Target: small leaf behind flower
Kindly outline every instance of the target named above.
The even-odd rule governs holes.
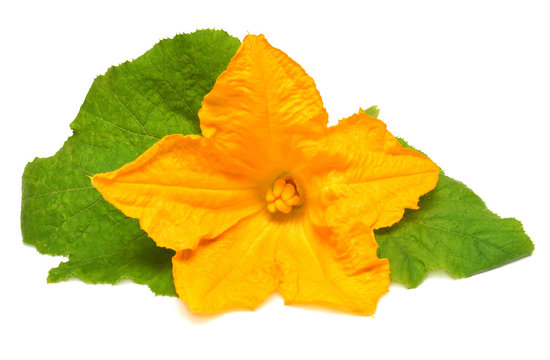
[[[403,283],[411,289],[420,285],[430,271],[442,269],[455,278],[466,277],[501,266],[531,254],[535,248],[518,220],[511,218],[501,218],[489,210],[481,199],[464,184],[447,176],[440,172],[439,182],[435,189],[421,198],[418,210],[406,210],[402,220],[391,227],[375,231],[375,238],[379,245],[378,253],[380,257],[389,259],[392,280]],[[399,139],[403,146],[414,149],[403,140]]]
[[[380,110],[377,105],[374,105],[364,110],[365,114],[369,115],[369,116],[377,118],[380,112]]]

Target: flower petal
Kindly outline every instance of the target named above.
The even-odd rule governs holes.
[[[253,180],[239,174],[239,168],[212,147],[209,140],[199,136],[170,135],[163,138],[134,161],[113,172],[95,175],[92,179],[92,184],[96,187],[106,200],[122,211],[126,216],[140,219],[140,225],[159,246],[170,248],[177,251],[195,248],[201,239],[215,237],[243,218],[256,212],[264,206],[263,196]]]
[[[331,241],[330,236],[336,236],[329,231],[315,230],[302,214],[290,219],[284,215],[272,215],[264,211],[244,219],[215,239],[202,242],[195,251],[180,251],[172,259],[175,286],[179,296],[193,312],[209,314],[232,309],[254,309],[268,296],[278,288],[288,304],[309,304],[326,305],[338,309],[366,315],[374,313],[378,299],[389,290],[389,265],[387,259],[379,259],[376,254],[377,245],[371,230],[361,227],[352,232],[341,235],[346,241]]]
[[[260,169],[278,167],[287,168],[298,161],[301,150],[308,145],[314,135],[323,134],[326,130],[328,116],[314,82],[301,67],[283,52],[271,46],[262,35],[258,36],[248,35],[229,64],[227,70],[220,75],[210,93],[205,96],[199,115],[203,135],[212,139],[217,146],[239,159],[250,169]]]
[[[202,242],[196,250],[179,252],[173,257],[173,271],[175,288],[180,298],[187,303],[192,312],[209,314],[231,309],[254,309],[270,294],[276,289],[278,283],[279,275],[275,262],[276,237],[279,229],[277,225],[270,222],[266,212],[261,212],[248,218],[244,219],[218,237],[209,241]]]
[[[351,231],[337,235],[332,233],[327,229],[318,228],[302,223],[288,229],[288,239],[279,242],[278,257],[283,275],[278,291],[283,295],[286,304],[307,304],[322,305],[363,315],[370,315],[375,312],[377,304],[379,298],[388,291],[389,281],[389,264],[387,259],[379,259],[376,252],[378,246],[374,239],[373,231],[363,226],[356,227]]]
[[[320,144],[317,156],[309,165],[311,189],[308,199],[311,205],[312,220],[317,224],[332,226],[348,226],[351,221],[359,221],[374,229],[390,226],[400,220],[406,208],[417,209],[419,197],[433,189],[438,181],[439,168],[427,157],[413,150],[403,148],[395,138],[388,132],[384,123],[378,119],[370,117],[361,112],[339,122],[337,126],[329,128],[328,134]]]

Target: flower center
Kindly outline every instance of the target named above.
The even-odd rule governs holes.
[[[275,181],[272,188],[268,189],[265,198],[267,205],[267,210],[272,213],[278,211],[287,214],[292,211],[293,206],[301,205],[302,200],[297,187],[293,179],[288,176],[284,176]]]

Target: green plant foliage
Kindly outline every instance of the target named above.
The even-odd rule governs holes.
[[[380,112],[380,110],[377,105],[374,105],[364,110],[365,114],[369,115],[369,116],[377,118]]]
[[[375,238],[379,245],[378,253],[380,257],[389,259],[391,271],[391,279],[404,284],[410,288],[417,287],[425,278],[430,271],[442,269],[455,278],[466,277],[495,268],[531,254],[535,247],[524,231],[520,222],[511,218],[501,218],[489,210],[481,199],[463,183],[448,177],[441,170],[438,183],[435,189],[421,198],[418,210],[406,210],[403,220],[389,228],[380,229],[375,232]],[[399,139],[403,146],[414,149],[403,140]]]
[[[224,70],[240,44],[239,40],[222,31],[202,30],[189,34],[184,34],[160,42],[139,58],[112,68],[95,80],[76,118],[72,124],[73,134],[56,154],[49,158],[38,158],[28,164],[24,172],[21,223],[24,242],[37,248],[41,253],[68,256],[69,260],[50,270],[48,282],[56,282],[75,277],[90,283],[115,283],[124,278],[147,285],[158,295],[174,295],[171,258],[174,251],[158,247],[140,228],[138,220],[125,217],[121,212],[106,202],[90,183],[90,177],[97,173],[112,171],[133,160],[164,136],[170,134],[200,134],[198,115],[202,99],[211,89],[220,73]],[[417,287],[431,270],[443,269],[455,277],[465,277],[503,265],[532,253],[534,246],[516,219],[502,219],[487,209],[482,200],[463,184],[441,173],[437,188],[420,199],[420,210],[407,210],[403,219],[392,227],[375,231],[380,256],[389,259],[392,279],[411,287]],[[364,110],[369,116],[378,117],[380,111],[376,105]]]
[[[205,94],[209,92],[220,73],[224,70],[241,43],[223,31],[201,30],[190,34],[183,34],[160,42],[139,58],[109,69],[106,74],[96,78],[76,118],[72,124],[73,134],[56,154],[49,158],[38,158],[27,165],[23,175],[21,223],[24,243],[35,246],[41,253],[68,256],[69,260],[50,270],[48,282],[58,282],[74,276],[91,283],[114,283],[124,278],[149,286],[156,294],[175,295],[171,270],[172,250],[156,247],[153,241],[139,227],[138,220],[128,218],[104,200],[90,183],[90,176],[96,173],[112,171],[133,160],[165,135],[177,133],[186,134],[199,134],[200,130],[197,114]]]

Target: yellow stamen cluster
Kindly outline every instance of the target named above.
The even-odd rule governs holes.
[[[300,204],[301,200],[295,184],[291,179],[284,179],[280,178],[274,182],[272,189],[268,189],[265,198],[267,205],[268,212],[274,213],[277,211],[287,214],[291,211],[293,206]]]

